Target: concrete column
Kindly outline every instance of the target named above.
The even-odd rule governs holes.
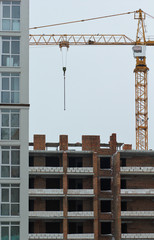
[[[114,225],[114,232],[115,240],[117,240],[121,239],[121,200],[120,191],[121,187],[120,182],[120,153],[116,153],[113,157],[113,210],[115,218]]]
[[[63,190],[65,197],[64,195],[63,202],[63,211],[64,215],[63,224],[63,228],[64,240],[67,240],[68,227],[67,214],[68,208],[67,193],[68,186],[67,171],[67,154],[65,151],[63,154],[63,168],[64,172],[63,179]]]
[[[93,201],[94,218],[94,236],[95,240],[98,240],[99,236],[99,227],[98,212],[98,195],[99,191],[98,186],[98,164],[97,153],[93,153],[93,167],[94,171],[93,182],[94,196],[95,194]]]

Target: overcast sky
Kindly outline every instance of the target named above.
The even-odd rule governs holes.
[[[66,111],[63,110],[63,84],[62,61],[62,56],[58,46],[43,46],[37,47],[30,47],[30,126],[29,137],[31,142],[33,138],[33,134],[46,134],[46,140],[49,142],[58,142],[60,133],[69,135],[69,142],[81,141],[81,135],[101,135],[101,142],[109,142],[109,136],[113,133],[117,133],[117,141],[132,144],[135,149],[135,77],[133,71],[135,67],[135,60],[133,57],[132,46],[73,46],[69,48],[67,56],[66,89]],[[63,1],[43,0],[30,0],[30,27],[50,24],[81,19],[137,10],[140,8],[154,16],[154,0],[110,0],[106,1],[102,0],[81,0],[75,1],[69,0]],[[119,17],[74,24],[70,25],[37,30],[32,31],[29,33],[47,33],[58,34],[62,33],[113,34],[125,34],[129,37],[135,40],[137,28],[137,22],[132,14]],[[154,88],[154,47],[147,47],[147,65],[150,69],[148,76],[149,112],[149,148],[154,149],[154,96],[153,92]],[[154,36],[154,19],[147,17],[146,24],[147,36]]]

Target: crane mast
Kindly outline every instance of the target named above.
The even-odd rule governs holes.
[[[144,22],[146,15],[141,9],[134,12],[134,19],[138,19],[138,25],[137,29],[136,40],[132,40],[132,39],[123,34],[29,34],[29,44],[33,46],[44,45],[56,45],[60,47],[60,48],[64,47],[86,45],[92,45],[96,46],[109,45],[133,45],[134,56],[136,59],[136,66],[134,70],[135,76],[135,108],[136,130],[136,150],[148,150],[148,82],[147,75],[149,70],[146,64],[146,46],[154,46],[154,41],[150,40],[146,40],[145,33],[145,29]],[[35,27],[31,29],[36,29]]]
[[[135,74],[135,108],[136,128],[136,149],[139,150],[148,150],[148,83],[147,74],[149,69],[148,68],[146,64],[146,54],[145,56],[146,50],[146,46],[145,29],[144,25],[145,15],[141,9],[135,13],[134,18],[139,20],[138,21],[138,25],[136,39],[136,47],[134,47],[134,56],[136,59],[136,66],[134,70]]]

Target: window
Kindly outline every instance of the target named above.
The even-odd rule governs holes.
[[[20,78],[19,73],[2,73],[1,76],[1,103],[19,103],[19,82]]]
[[[2,66],[13,67],[17,67],[21,64],[19,64],[20,54],[20,38],[18,37],[2,37]]]
[[[13,31],[19,31],[20,29],[20,1],[3,1],[2,4],[2,30],[8,31],[12,30]]]
[[[19,184],[1,184],[1,204],[0,215],[3,216],[19,216]]]
[[[1,167],[1,178],[19,178],[20,176],[20,151],[19,147],[14,147],[4,146],[6,147],[1,147],[0,161]]]
[[[0,230],[1,234],[1,240],[19,240],[19,223],[17,222],[1,222],[1,230],[0,228],[1,232]]]
[[[14,109],[12,110],[6,109],[2,109],[1,112],[1,140],[19,140],[19,110]]]

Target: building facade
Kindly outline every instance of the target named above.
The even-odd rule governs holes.
[[[150,239],[154,239],[154,151],[131,151],[131,145],[125,145],[116,142],[116,135],[112,134],[110,138],[109,144],[100,144],[100,136],[82,136],[82,143],[68,144],[68,136],[62,134],[58,143],[46,143],[44,135],[34,135],[34,142],[29,145],[34,147],[29,153],[29,239],[32,240],[38,239],[42,240],[47,239],[88,239],[97,240]],[[51,148],[57,148],[52,151]]]
[[[28,0],[10,0],[12,1],[5,0],[0,2],[0,80],[0,236],[2,240],[20,240],[18,239],[27,240],[28,238],[28,161],[28,131],[29,91],[29,14],[29,9]]]

